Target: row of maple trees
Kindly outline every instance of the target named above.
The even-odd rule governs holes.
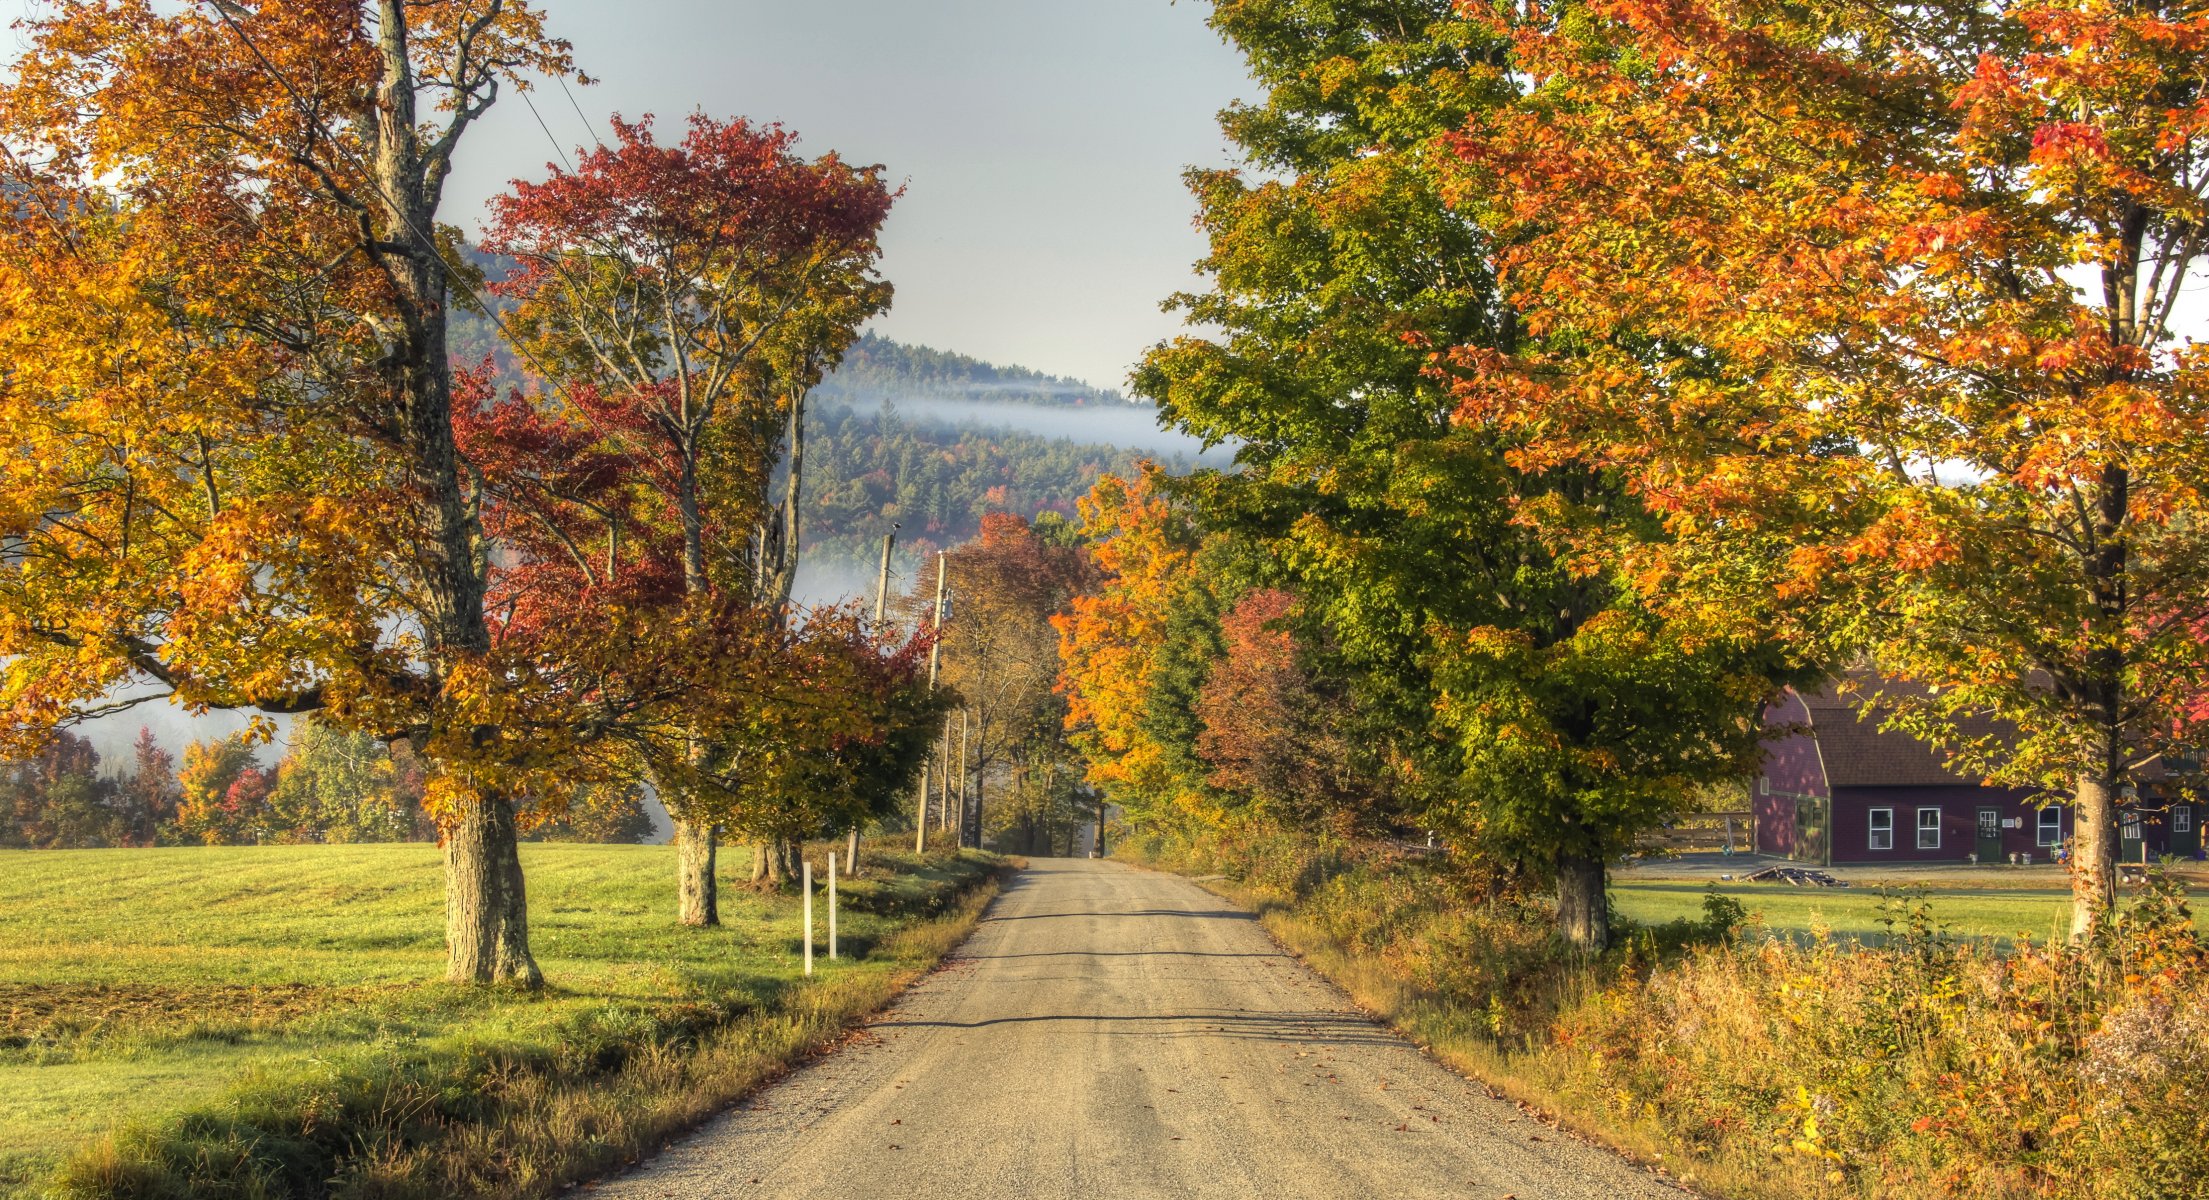
[[[483,114],[505,94],[581,74],[536,7],[514,0],[289,0],[265,3],[60,0],[19,27],[26,46],[0,96],[9,220],[0,234],[0,415],[11,441],[0,470],[0,729],[30,743],[71,719],[161,697],[188,708],[312,714],[328,727],[404,746],[420,765],[446,859],[449,972],[455,980],[537,982],[517,840],[589,785],[649,782],[676,823],[681,920],[715,924],[718,839],[741,833],[768,874],[791,865],[796,839],[855,827],[903,795],[943,704],[925,685],[928,635],[880,627],[854,608],[801,613],[794,606],[806,394],[891,295],[876,270],[877,234],[896,197],[877,169],[801,153],[786,129],[695,115],[672,145],[647,120],[613,122],[609,141],[496,198],[481,244],[518,266],[483,279],[440,212],[452,167]],[[493,314],[537,386],[499,392],[491,365],[455,364],[448,335],[456,306]]]
[[[1098,776],[1134,814],[1228,821],[1268,791],[1208,788],[1175,755],[1195,673],[1170,648],[1177,619],[1227,636],[1262,613],[1326,687],[1304,690],[1300,718],[1336,734],[1283,794],[1322,797],[1356,782],[1337,808],[1381,826],[1433,828],[1519,877],[1556,882],[1565,932],[1584,945],[1604,940],[1603,866],[1709,786],[1753,771],[1770,692],[1863,669],[1893,683],[1882,710],[1976,775],[2075,805],[2075,927],[2082,933],[2112,913],[2116,812],[2128,791],[2169,793],[2209,719],[2209,377],[2186,292],[2209,248],[2209,14],[2162,0],[1947,0],[1906,4],[1728,0],[1562,0],[1510,5],[1393,0],[1351,6],[1241,0],[1216,6],[1212,24],[1244,54],[1263,98],[1222,115],[1249,167],[1192,172],[1212,287],[1175,302],[1205,332],[1157,347],[1135,380],[1187,432],[1242,443],[1239,472],[1116,488],[1095,503],[1111,579],[1068,620],[1068,682]],[[1967,734],[1986,716],[2014,736]]]

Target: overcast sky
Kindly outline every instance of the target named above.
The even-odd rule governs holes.
[[[880,162],[909,189],[887,228],[884,271],[898,289],[894,309],[875,327],[888,336],[1117,388],[1144,348],[1176,330],[1158,302],[1192,283],[1190,266],[1203,249],[1179,175],[1186,166],[1228,161],[1213,114],[1250,88],[1238,57],[1205,26],[1210,5],[1198,0],[538,0],[556,32],[574,42],[580,66],[599,83],[574,95],[601,131],[606,113],[658,114],[669,132],[692,110],[785,122],[813,153],[833,148],[858,163]],[[509,95],[465,143],[445,218],[473,232],[483,200],[517,175],[537,176],[555,150],[526,105]],[[589,137],[568,98],[554,87],[531,97],[555,138],[570,146]],[[12,21],[32,7],[32,0],[0,0],[0,14]],[[21,36],[0,34],[11,58]]]

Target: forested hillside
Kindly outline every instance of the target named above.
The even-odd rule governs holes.
[[[881,535],[899,523],[900,564],[973,538],[984,515],[998,511],[1028,517],[1047,510],[1072,515],[1075,501],[1104,473],[1123,474],[1145,455],[1141,450],[1099,443],[1084,443],[1029,430],[908,414],[899,406],[861,408],[816,400],[808,431],[804,529],[810,558],[831,577],[841,568],[871,568]],[[1178,456],[1164,459],[1167,469],[1184,469],[1187,460]]]
[[[947,399],[989,399],[1011,404],[1140,407],[1115,391],[1096,388],[1074,379],[1051,376],[1019,366],[1002,367],[960,354],[908,345],[868,332],[847,351],[841,365],[815,391],[815,397],[870,406],[920,397]]]
[[[1195,438],[1157,429],[1153,408],[1114,391],[1016,366],[1005,366],[866,333],[847,351],[841,364],[814,389],[809,406],[802,514],[807,599],[819,600],[869,585],[883,534],[898,524],[898,569],[903,575],[931,553],[973,538],[985,514],[1005,511],[1027,518],[1048,510],[1071,516],[1076,502],[1105,473],[1128,476],[1147,457],[1175,475],[1190,469],[1203,447]],[[458,362],[493,361],[500,382],[525,387],[529,372],[513,357],[490,319],[466,313],[454,322],[452,337]],[[506,269],[494,257],[476,251],[471,261],[494,278]]]

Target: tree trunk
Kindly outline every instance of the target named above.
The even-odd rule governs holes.
[[[787,884],[795,873],[787,853],[787,842],[781,839],[770,839],[753,845],[754,859],[752,882],[770,889],[779,890]]]
[[[2073,898],[2072,940],[2087,938],[2114,909],[2118,846],[2115,784],[2102,772],[2089,770],[2080,772],[2075,791],[2074,822],[2070,869]]]
[[[679,920],[683,925],[695,927],[719,926],[716,861],[717,857],[717,835],[713,825],[678,818],[675,822],[675,843],[677,854]]]
[[[382,366],[395,400],[388,431],[400,447],[414,527],[407,531],[419,580],[419,619],[429,658],[440,670],[488,654],[492,641],[483,609],[489,563],[472,487],[464,481],[453,425],[453,378],[447,331],[450,278],[435,232],[447,162],[441,157],[474,117],[451,116],[439,150],[421,141],[409,44],[408,6],[400,0],[377,0],[377,41],[382,64],[372,128],[378,236],[364,247],[388,269],[403,316]],[[512,981],[535,987],[543,978],[530,953],[514,809],[504,796],[476,797],[446,836],[449,978],[458,981]]]
[[[771,838],[753,845],[754,861],[752,881],[772,889],[780,889],[798,877],[803,845],[793,839]]]
[[[848,833],[843,873],[847,876],[856,876],[858,872],[858,864],[860,840],[860,830],[858,824],[853,824]]]
[[[514,809],[503,797],[490,796],[472,802],[460,820],[445,833],[448,963],[449,980],[473,983],[510,982],[533,988],[542,984],[543,977],[529,950],[525,885],[519,861]]]
[[[1598,858],[1560,851],[1557,856],[1557,926],[1560,935],[1575,949],[1589,953],[1599,953],[1607,947],[1609,935],[1606,901],[1606,865]]]

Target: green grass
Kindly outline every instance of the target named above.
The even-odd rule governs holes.
[[[710,1032],[749,1016],[788,1012],[808,993],[827,988],[855,1005],[930,958],[908,935],[920,918],[940,912],[990,868],[984,857],[874,855],[875,871],[844,887],[843,962],[818,961],[815,985],[801,989],[798,899],[723,887],[721,929],[689,930],[674,923],[673,853],[664,847],[525,845],[534,950],[549,982],[540,994],[443,983],[441,856],[427,845],[0,852],[0,1193],[49,1178],[58,1167],[208,1113],[283,1107],[285,1097],[352,1081],[478,1060],[554,1078],[621,1069],[639,1047],[704,1044]]]
[[[2022,936],[2040,943],[2069,931],[2070,897],[2066,889],[1926,887],[1924,894],[1936,923],[1955,936],[2013,941]],[[1740,902],[1769,928],[1783,932],[1803,932],[1822,926],[1838,937],[1874,941],[1886,935],[1882,891],[1874,887],[1823,889],[1719,884],[1718,891]],[[1677,919],[1700,920],[1708,885],[1686,881],[1614,883],[1611,893],[1618,912],[1640,924],[1659,924]]]
[[[1921,892],[1936,926],[1951,936],[2010,944],[2024,938],[2042,944],[2069,936],[2072,903],[2067,887],[1967,886],[1925,883]],[[1719,883],[1718,891],[1737,900],[1769,929],[1793,935],[1824,927],[1838,938],[1877,942],[1889,933],[1881,918],[1890,914],[1885,898],[1909,895],[1901,885],[1890,889],[1860,884],[1846,889],[1798,888],[1783,885]],[[1639,924],[1660,924],[1678,919],[1699,920],[1709,883],[1677,880],[1612,882],[1611,895],[1616,910]],[[2209,905],[2196,911],[2195,922],[2209,928]]]

